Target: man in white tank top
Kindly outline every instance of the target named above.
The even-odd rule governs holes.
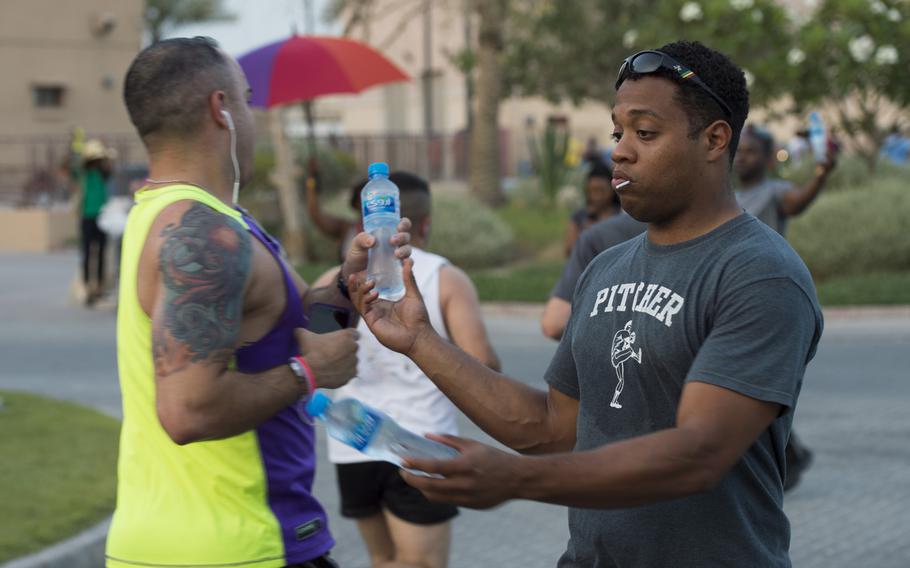
[[[452,505],[429,502],[420,492],[404,482],[393,464],[377,462],[336,440],[328,438],[329,459],[336,464],[343,516],[356,519],[374,567],[414,567],[441,568],[447,566],[451,536],[451,519],[457,515],[457,509]],[[409,173],[393,172],[389,178],[400,188],[401,214],[413,222],[411,243],[415,279],[427,306],[431,324],[438,333],[492,369],[499,370],[499,360],[490,343],[481,316],[477,292],[466,274],[443,257],[423,250],[429,237],[431,201],[428,182]],[[355,398],[385,412],[404,427],[418,433],[457,433],[456,408],[409,358],[383,347],[361,320],[359,325],[358,376],[336,392],[335,398]],[[332,269],[317,280],[316,287],[321,282],[334,282],[338,269]]]

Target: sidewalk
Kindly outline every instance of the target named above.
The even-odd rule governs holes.
[[[826,310],[826,330],[816,358],[809,367],[796,417],[797,431],[815,454],[815,462],[796,489],[787,496],[785,507],[792,524],[791,555],[796,568],[905,568],[910,565],[910,428],[910,308]],[[67,304],[66,289],[75,272],[76,258],[71,252],[44,256],[0,254],[0,388],[27,390],[92,406],[119,417],[120,408],[116,376],[113,310],[87,310]],[[565,508],[517,500],[489,512],[465,511],[455,520],[451,568],[502,567],[552,567],[564,548],[568,534]],[[532,385],[544,387],[541,377],[557,344],[541,337],[538,321],[541,305],[484,305],[484,311],[493,340],[507,373]],[[340,518],[333,468],[325,462],[322,453],[319,460],[315,492],[330,513],[330,525],[338,544],[334,554],[344,568],[367,567],[366,555],[353,523]],[[471,423],[461,420],[463,435],[487,440]],[[319,449],[324,450],[323,434],[320,429]]]

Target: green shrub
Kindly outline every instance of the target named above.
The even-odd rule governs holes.
[[[908,168],[899,166],[885,160],[880,161],[875,174],[870,174],[864,160],[854,156],[842,156],[839,160],[837,167],[832,171],[826,183],[825,191],[831,193],[854,190],[862,190],[870,185],[870,180],[874,179],[876,183],[888,180],[903,179],[908,175]],[[804,184],[811,180],[815,171],[815,163],[810,157],[794,165],[783,166],[778,174],[782,177],[798,184]]]
[[[366,165],[360,166],[352,155],[342,150],[319,144],[317,148],[317,154],[323,195],[330,196],[337,194],[349,195],[349,189],[354,182],[366,177],[367,171]],[[309,145],[306,141],[299,141],[292,146],[299,170],[302,175],[307,171],[308,160],[311,153]],[[304,179],[297,179],[299,184],[304,184]]]
[[[501,264],[512,256],[513,235],[509,227],[489,208],[469,196],[462,194],[437,193],[433,195],[432,231],[430,236],[429,247],[431,251],[446,257],[457,265],[466,268],[488,267]]]
[[[788,235],[790,241],[817,279],[821,279],[877,271],[902,271],[910,268],[910,192],[905,182],[895,178],[874,181],[861,190],[822,195],[806,214],[794,220]]]
[[[563,260],[551,261],[537,261],[529,264],[515,265],[505,268],[478,270],[469,271],[469,275],[476,286],[481,302],[527,302],[542,303],[546,302],[563,269]]]

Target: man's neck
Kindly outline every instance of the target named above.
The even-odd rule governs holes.
[[[648,238],[652,243],[660,245],[669,245],[684,242],[706,234],[740,215],[742,211],[733,193],[728,187],[728,182],[725,181],[723,190],[718,193],[697,195],[687,207],[671,219],[665,222],[648,224]]]
[[[150,162],[148,179],[150,187],[161,187],[178,183],[184,183],[200,187],[228,205],[233,205],[233,180],[229,178],[222,165],[213,163],[212,159],[207,159],[198,152],[192,148],[170,146],[149,153]]]

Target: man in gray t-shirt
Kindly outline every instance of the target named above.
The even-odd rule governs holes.
[[[577,284],[569,327],[546,374],[546,392],[489,370],[433,331],[407,261],[403,264],[407,294],[396,303],[378,301],[371,282],[349,282],[356,306],[377,338],[387,347],[406,354],[477,426],[521,454],[504,452],[479,442],[448,436],[434,438],[459,450],[457,457],[444,460],[405,458],[404,466],[431,474],[423,477],[403,470],[402,477],[430,499],[475,508],[489,508],[511,499],[528,499],[569,506],[570,542],[557,564],[562,568],[695,568],[718,566],[789,568],[789,526],[783,511],[784,449],[806,366],[822,333],[822,321],[808,269],[779,235],[740,209],[730,188],[730,165],[749,105],[743,72],[725,56],[698,43],[681,41],[630,56],[620,68],[614,112],[613,184],[628,215],[647,224],[647,233],[605,251],[590,264]]]
[[[823,325],[812,280],[801,260],[780,236],[745,213],[707,234],[682,243],[660,246],[643,235],[611,248],[597,257],[579,279],[572,306],[572,318],[545,377],[552,387],[579,401],[576,452],[673,428],[677,419],[676,411],[685,386],[692,381],[711,384],[750,397],[779,404],[783,410],[712,492],[634,508],[610,510],[575,508],[568,514],[572,537],[561,566],[589,566],[590,559],[608,557],[619,566],[699,566],[721,561],[726,566],[788,566],[789,522],[780,507],[785,464],[783,456],[805,367],[814,352]],[[652,530],[656,518],[667,530]]]

